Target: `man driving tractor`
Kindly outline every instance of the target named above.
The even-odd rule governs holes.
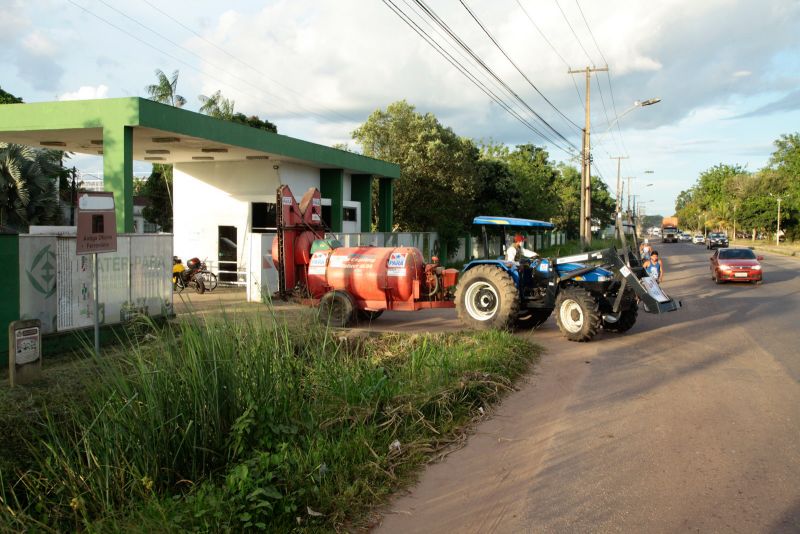
[[[516,261],[520,254],[527,258],[534,258],[538,256],[538,254],[524,247],[525,239],[521,234],[516,234],[514,237],[513,244],[506,249],[506,260],[512,262]]]

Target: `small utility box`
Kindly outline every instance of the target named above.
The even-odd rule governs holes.
[[[11,387],[38,379],[41,375],[42,358],[41,353],[41,322],[37,319],[32,320],[22,320],[14,321],[9,324],[9,379]]]

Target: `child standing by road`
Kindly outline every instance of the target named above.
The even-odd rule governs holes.
[[[660,284],[662,281],[664,272],[663,263],[659,258],[659,253],[654,249],[650,254],[650,258],[643,263],[643,266],[650,277],[656,280]]]
[[[649,243],[649,239],[645,239],[643,243],[640,246],[640,256],[642,260],[649,260],[650,256],[652,252],[652,247]]]

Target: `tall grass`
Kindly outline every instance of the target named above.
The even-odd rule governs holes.
[[[129,341],[126,357],[96,362],[97,372],[85,401],[70,405],[57,416],[44,413],[44,441],[31,444],[34,468],[19,474],[14,484],[4,479],[0,505],[0,527],[76,529],[88,527],[96,531],[171,529],[225,530],[330,527],[357,516],[404,481],[410,471],[443,446],[480,408],[495,400],[537,355],[534,348],[518,338],[500,332],[342,339],[310,319],[294,326],[269,315],[261,320],[233,317],[204,321],[194,318],[166,327],[152,326],[148,341]]]

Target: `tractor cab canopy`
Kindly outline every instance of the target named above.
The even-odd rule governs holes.
[[[505,256],[506,247],[515,234],[520,234],[527,239],[528,235],[537,231],[551,230],[555,227],[553,223],[537,220],[508,217],[484,216],[478,216],[473,219],[473,224],[481,227],[481,236],[483,243],[483,259],[490,259]],[[527,247],[533,249],[533,246]]]
[[[494,225],[527,228],[544,229],[548,230],[554,228],[554,224],[549,222],[527,219],[508,217],[476,216],[473,220],[473,225]]]

